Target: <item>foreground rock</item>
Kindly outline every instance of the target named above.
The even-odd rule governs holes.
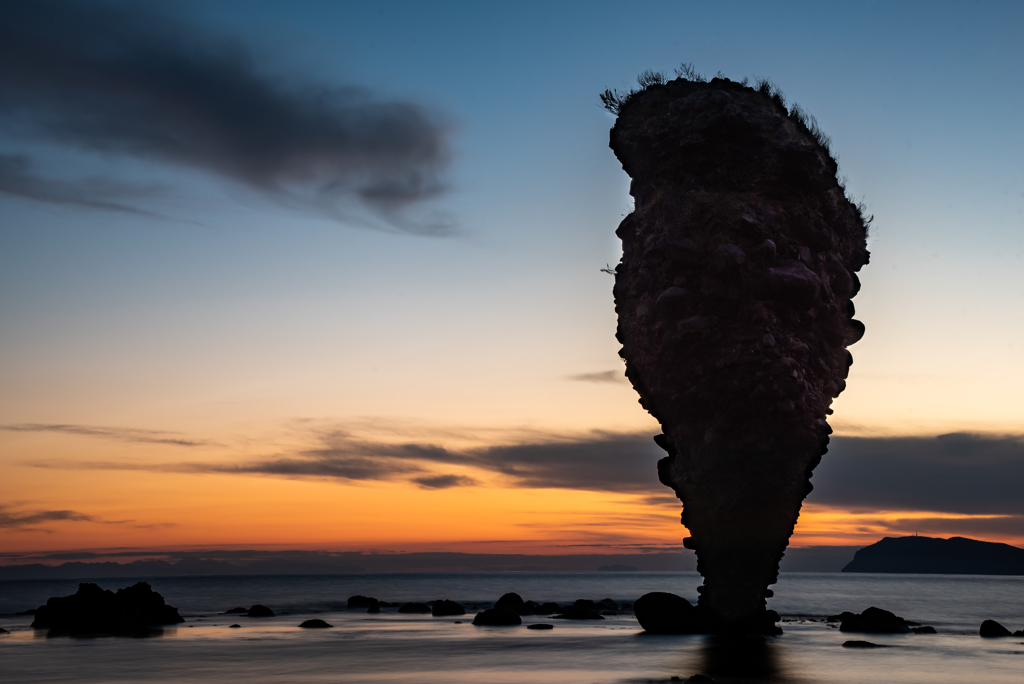
[[[300,628],[315,629],[332,628],[332,625],[321,619],[311,619],[305,621],[298,625]]]
[[[267,606],[256,604],[251,607],[246,614],[246,616],[256,618],[274,617],[275,615],[274,611]]]
[[[917,623],[911,623],[889,611],[874,607],[870,607],[860,614],[845,612],[838,616],[841,620],[840,631],[847,632],[895,634],[900,633],[910,633],[912,625],[916,627]]]
[[[527,629],[536,630],[549,630],[553,629],[553,625],[545,623],[535,623],[527,626]]]
[[[457,602],[445,599],[447,600],[442,600],[434,601],[431,607],[432,616],[445,616],[464,615],[466,612],[463,606]]]
[[[478,613],[473,620],[472,624],[479,626],[508,626],[521,625],[522,621],[519,615],[509,610],[501,608],[493,608]]]
[[[70,596],[50,598],[45,605],[37,609],[31,627],[70,632],[121,632],[184,622],[174,607],[165,604],[163,597],[152,589],[147,582],[140,582],[130,587],[119,589],[116,593],[102,589],[95,583],[81,583],[77,592]]]
[[[640,91],[623,96],[607,92],[603,99],[617,116],[609,144],[630,177],[635,209],[617,227],[624,254],[615,271],[614,296],[627,379],[665,432],[654,439],[668,454],[658,465],[659,479],[683,501],[682,522],[691,533],[683,545],[695,551],[704,583],[698,602],[712,630],[760,632],[766,621],[766,602],[810,483],[811,473],[827,450],[831,401],[844,390],[852,358],[845,348],[861,338],[865,326],[854,319],[851,299],[859,288],[856,272],[868,261],[865,218],[845,194],[826,139],[795,107],[788,111],[778,93],[767,84],[754,88],[719,77],[707,82],[689,72],[676,80],[645,79]]]
[[[664,592],[652,592],[642,596],[634,603],[633,610],[638,621],[646,632],[654,634],[696,634],[705,631],[698,616],[696,608],[685,599],[675,594]]]
[[[981,625],[979,631],[979,635],[986,638],[997,637],[1007,637],[1012,636],[1012,633],[1002,625],[996,621],[992,620],[985,620]]]

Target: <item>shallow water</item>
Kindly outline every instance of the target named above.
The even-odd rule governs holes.
[[[32,619],[8,614],[44,602],[47,597],[75,592],[77,581],[0,582],[0,625],[13,632],[0,638],[0,668],[5,682],[213,682],[242,680],[254,684],[286,682],[610,682],[665,682],[703,672],[721,682],[834,683],[1024,682],[1024,638],[982,639],[976,633],[982,619],[995,618],[1012,629],[1024,629],[1024,578],[1005,577],[815,574],[794,574],[782,579],[770,606],[783,614],[785,635],[770,640],[728,641],[699,636],[653,636],[643,634],[632,615],[609,616],[600,622],[574,622],[527,616],[523,621],[555,624],[553,631],[472,626],[471,618],[397,614],[393,607],[378,615],[340,609],[348,595],[359,593],[390,601],[446,599],[489,604],[506,591],[518,591],[525,599],[565,601],[581,598],[631,600],[650,590],[669,590],[693,599],[700,577],[694,573],[434,573],[338,576],[153,578],[146,580],[188,619],[149,638],[100,637],[92,638],[50,637],[28,627]],[[937,627],[939,635],[847,635],[820,619],[841,610],[862,610],[872,604]],[[259,602],[289,614],[263,619],[217,615],[227,608]],[[891,648],[860,651],[841,647],[850,638],[867,639]],[[315,613],[335,626],[328,630],[302,630],[296,626]],[[98,581],[107,589],[130,584],[133,580]]]

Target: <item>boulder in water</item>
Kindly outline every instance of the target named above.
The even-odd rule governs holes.
[[[513,592],[504,594],[495,604],[493,608],[507,610],[519,615],[529,614],[524,601],[521,596]]]
[[[462,605],[457,602],[445,599],[443,600],[434,601],[432,605],[432,616],[441,616],[464,615],[466,611]]]
[[[257,604],[252,606],[246,614],[246,616],[255,618],[274,617],[275,615],[274,611],[263,605]]]
[[[685,599],[675,594],[664,592],[651,592],[639,598],[632,606],[637,619],[646,632],[657,634],[687,634],[702,633],[704,630],[696,608]]]
[[[984,620],[980,627],[979,635],[986,638],[997,637],[1005,637],[1012,636],[1011,632],[995,620]]]
[[[326,628],[331,628],[334,626],[321,619],[311,619],[305,621],[298,625],[301,628],[321,629]]]
[[[553,625],[546,623],[532,623],[534,624],[527,625],[527,629],[536,630],[549,630],[553,629]]]
[[[479,626],[513,626],[523,624],[519,615],[509,610],[502,608],[494,608],[482,611],[475,616],[472,624]]]

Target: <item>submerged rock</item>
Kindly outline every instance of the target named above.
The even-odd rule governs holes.
[[[298,625],[301,628],[309,628],[316,629],[331,628],[334,626],[321,619],[311,619],[303,622]]]
[[[527,625],[527,629],[536,630],[549,630],[553,629],[553,625],[545,623],[532,623],[534,624]]]
[[[860,640],[848,640],[841,645],[845,648],[866,649],[887,648],[887,645],[877,644],[871,642]]]
[[[165,604],[164,598],[145,582],[139,582],[134,585],[114,592],[102,589],[95,583],[81,583],[77,592],[70,596],[50,598],[45,605],[38,608],[31,626],[69,632],[119,632],[184,622],[174,607]]]
[[[562,613],[551,617],[558,619],[583,620],[603,620],[598,604],[591,600],[577,599],[574,604],[564,609]]]
[[[933,627],[929,626],[920,626],[918,627],[914,627],[910,630],[915,634],[937,634],[937,631]]]
[[[246,614],[249,610],[248,608],[240,607],[236,607],[225,611],[221,614]]]
[[[480,626],[511,626],[523,624],[519,615],[509,610],[501,608],[492,608],[481,612],[476,615],[472,624]]]
[[[1012,633],[1001,624],[994,620],[985,620],[981,625],[979,631],[979,635],[986,638],[997,637],[1005,637],[1012,636]]]
[[[658,465],[659,478],[683,501],[682,522],[691,533],[683,545],[695,551],[704,582],[698,604],[713,631],[762,631],[768,623],[765,604],[805,496],[811,491],[810,476],[828,447],[830,402],[844,390],[852,358],[845,348],[862,337],[864,326],[853,318],[852,298],[859,288],[856,272],[868,261],[865,218],[845,194],[825,137],[795,108],[789,111],[770,85],[753,88],[729,80],[682,77],[665,83],[647,82],[640,91],[624,97],[606,92],[605,103],[618,114],[609,143],[630,178],[635,208],[617,227],[624,254],[615,271],[614,296],[626,373],[644,406],[660,423],[664,433],[654,439],[668,454]]]

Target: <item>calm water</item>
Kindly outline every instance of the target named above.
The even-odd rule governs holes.
[[[782,638],[733,642],[698,636],[644,636],[632,615],[610,616],[601,622],[576,622],[527,617],[524,622],[552,622],[556,629],[543,632],[522,628],[483,628],[471,626],[472,613],[464,618],[398,615],[392,607],[378,616],[344,609],[346,597],[359,593],[390,601],[450,599],[487,605],[509,590],[529,600],[566,602],[579,598],[631,601],[651,590],[673,591],[694,601],[700,580],[696,573],[427,573],[382,575],[155,578],[146,580],[186,617],[186,622],[150,638],[55,638],[28,628],[31,618],[11,614],[44,603],[47,597],[75,592],[75,581],[0,582],[0,625],[12,632],[0,637],[0,674],[4,682],[205,682],[244,681],[248,684],[307,682],[508,682],[665,682],[703,672],[720,682],[863,683],[1024,682],[1024,638],[985,640],[976,635],[982,619],[995,618],[1012,630],[1024,629],[1024,577],[809,574],[792,574],[780,580],[770,605],[785,617]],[[820,617],[845,610],[861,610],[873,604],[937,628],[939,635],[849,636],[822,622]],[[277,618],[261,619],[217,615],[225,609],[262,602],[279,613]],[[860,651],[841,647],[848,638],[865,638],[892,648]],[[330,630],[300,630],[295,625],[315,614],[336,626]],[[97,581],[106,588],[125,586],[134,580]]]

